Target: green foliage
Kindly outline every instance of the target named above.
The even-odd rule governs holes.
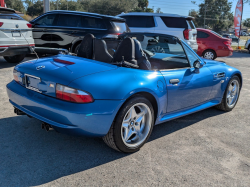
[[[25,8],[21,0],[5,0],[5,1],[7,8],[11,8],[17,11],[24,13],[25,12]]]
[[[243,25],[246,27],[250,27],[250,18],[247,18],[247,19],[243,21]]]
[[[79,4],[80,3],[81,8],[88,12],[110,15],[115,15],[119,14],[123,12],[128,12],[134,8],[137,7],[138,3],[138,1],[136,0],[78,0]]]
[[[205,22],[206,28],[211,28],[216,31],[221,31],[227,29],[234,24],[234,17],[232,11],[231,13],[232,2],[228,2],[228,0],[203,0],[205,1],[197,6],[199,6],[199,10],[200,11],[196,12],[193,10],[190,11],[189,15],[195,17],[195,21],[196,25],[205,27],[204,26],[204,16],[206,18]],[[197,2],[193,2],[194,4]],[[206,17],[205,15],[205,11],[206,13]]]
[[[43,1],[41,0],[34,1],[26,0],[26,3],[30,5],[28,6],[26,14],[28,14],[29,16],[33,16],[32,17],[41,15],[43,12]]]

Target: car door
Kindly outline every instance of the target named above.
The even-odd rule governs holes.
[[[31,22],[33,29],[33,39],[34,37],[36,47],[50,47],[51,45],[51,34],[53,26],[55,23],[57,18],[57,14],[45,14],[45,15],[39,18],[32,22]]]
[[[161,70],[161,72],[165,79],[167,87],[168,100],[167,101],[167,112],[173,112],[182,110],[187,108],[191,108],[204,103],[209,100],[211,89],[212,91],[213,76],[210,70],[205,66],[196,71],[192,64],[197,60],[202,61],[185,43],[182,48],[181,44],[177,43],[176,45],[169,45],[169,51],[171,52],[173,47],[176,52],[174,54],[179,56],[167,57],[169,59],[174,57],[178,62],[182,62],[183,64],[188,63],[188,66],[181,68]],[[184,52],[183,47],[185,50]]]
[[[208,45],[209,45],[210,42],[209,37],[210,35],[202,31],[198,30],[197,33],[197,37],[198,49],[197,54],[200,56],[202,56],[202,53],[206,50]]]
[[[59,12],[57,21],[54,25],[51,34],[51,46],[49,47],[56,48],[61,48],[70,50],[69,49],[71,48],[72,42],[80,34],[84,35],[80,32],[79,27],[81,27],[82,22],[81,21],[81,16],[76,14],[66,13],[60,13]]]

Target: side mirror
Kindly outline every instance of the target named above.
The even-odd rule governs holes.
[[[199,60],[197,60],[193,63],[193,67],[196,69],[199,69],[203,67],[203,66]]]

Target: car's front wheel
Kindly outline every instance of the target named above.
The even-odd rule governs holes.
[[[110,147],[118,151],[129,153],[135,152],[139,150],[145,143],[148,139],[152,131],[154,123],[154,111],[152,105],[149,100],[141,96],[137,96],[132,98],[122,106],[107,135],[103,137],[104,142]]]
[[[239,97],[241,85],[241,83],[238,77],[239,76],[233,76],[230,80],[228,85],[226,89],[221,103],[215,107],[219,109],[227,112],[232,110],[235,107]]]
[[[248,48],[249,53],[250,55],[250,44]]]
[[[27,55],[23,54],[20,54],[22,55],[8,56],[4,56],[4,58],[7,62],[12,63],[18,63],[22,61],[25,57]]]

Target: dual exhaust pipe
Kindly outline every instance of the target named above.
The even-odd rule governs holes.
[[[52,127],[50,124],[43,122],[42,121],[41,128],[46,130],[47,132],[54,129]],[[22,111],[16,108],[14,108],[14,113],[16,113],[18,115],[26,115],[31,118],[33,118]]]

